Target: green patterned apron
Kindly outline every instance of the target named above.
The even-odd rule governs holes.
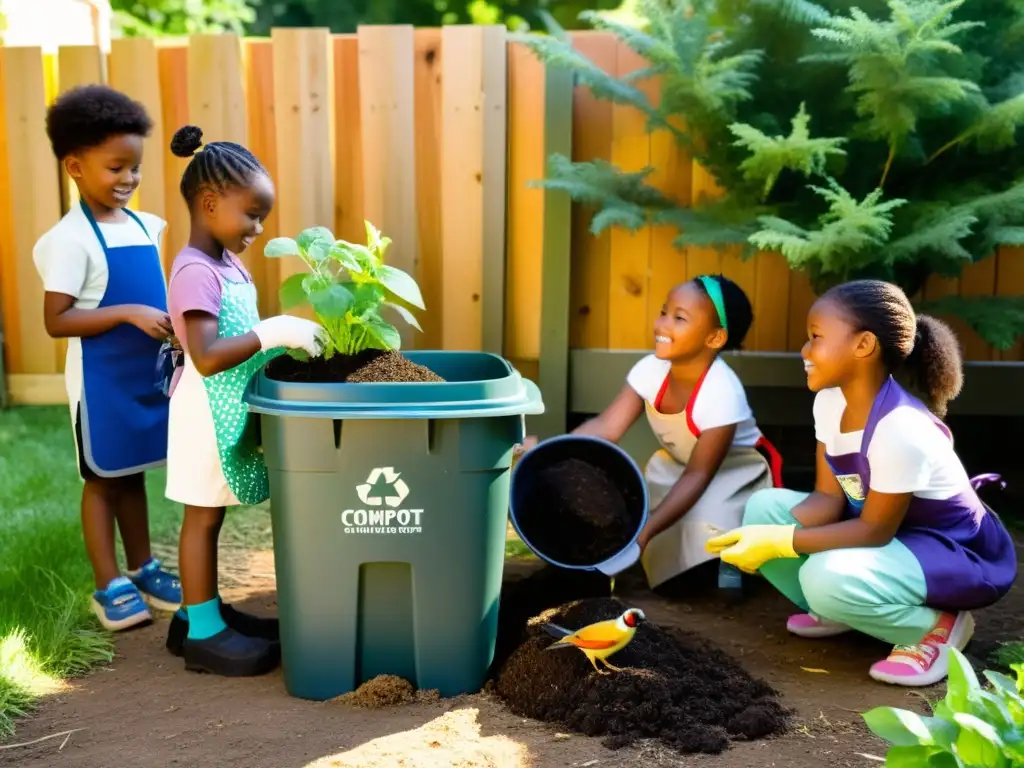
[[[260,504],[269,497],[268,473],[257,440],[258,416],[250,414],[243,400],[243,394],[253,375],[271,360],[285,353],[283,348],[260,352],[238,366],[209,377],[203,377],[216,433],[219,456],[226,481],[240,503],[248,505]],[[218,338],[230,338],[245,335],[260,321],[257,305],[257,295],[254,283],[233,282],[222,278],[221,306],[218,317]]]

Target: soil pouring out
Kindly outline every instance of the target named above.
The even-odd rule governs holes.
[[[267,366],[266,374],[269,378],[280,381],[312,383],[359,383],[410,382],[441,382],[445,380],[426,367],[412,362],[399,352],[369,349],[352,356],[336,354],[328,359],[316,358],[306,361],[299,361],[288,356],[278,357]]]
[[[632,497],[632,491],[619,487],[610,476],[597,467],[579,458],[571,457],[559,461],[540,471],[523,500],[518,522],[523,534],[535,548],[558,562],[568,565],[595,565],[616,554],[629,544],[641,520],[642,510],[638,499]]]
[[[629,645],[609,659],[623,671],[598,674],[582,652],[574,648],[547,651],[555,640],[540,627],[543,622],[552,622],[573,630],[621,615],[628,606],[615,598],[590,598],[550,609],[529,621],[526,640],[508,657],[497,676],[493,690],[515,714],[557,724],[591,736],[601,736],[606,747],[621,748],[641,739],[655,739],[682,753],[722,753],[732,740],[760,739],[785,730],[789,716],[769,684],[751,677],[729,656],[691,634],[660,628],[648,621],[640,626]]]

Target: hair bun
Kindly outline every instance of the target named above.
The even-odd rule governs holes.
[[[177,130],[173,137],[170,146],[172,152],[175,156],[185,158],[192,157],[195,153],[203,144],[202,140],[203,134],[202,130],[195,126],[188,125]]]

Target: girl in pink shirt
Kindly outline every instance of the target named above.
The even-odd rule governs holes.
[[[267,472],[258,448],[256,420],[251,418],[241,397],[250,379],[266,362],[289,349],[302,349],[314,356],[321,353],[320,326],[310,320],[284,315],[260,321],[257,309],[256,288],[237,255],[256,240],[274,203],[275,190],[267,172],[249,150],[230,142],[215,142],[202,147],[200,129],[188,126],[177,131],[170,147],[176,156],[192,158],[183,175],[180,189],[192,215],[189,243],[177,256],[171,269],[168,312],[183,350],[183,363],[172,379],[168,437],[167,498],[186,505],[178,555],[184,607],[173,617],[166,646],[175,654],[184,656],[186,669],[231,676],[259,675],[273,669],[279,661],[278,622],[247,615],[220,601],[217,586],[217,541],[227,506],[259,504],[269,496]]]

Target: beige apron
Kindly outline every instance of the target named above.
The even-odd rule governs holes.
[[[721,531],[732,530],[741,524],[745,504],[754,491],[773,486],[772,473],[766,460],[756,448],[733,446],[702,496],[684,516],[649,542],[641,560],[651,588],[716,557],[705,550],[706,541],[718,534],[712,528]],[[655,510],[681,476],[697,442],[697,437],[690,428],[686,411],[675,414],[664,414],[645,401],[646,414],[650,425],[662,448],[653,454],[645,469],[651,511]]]

